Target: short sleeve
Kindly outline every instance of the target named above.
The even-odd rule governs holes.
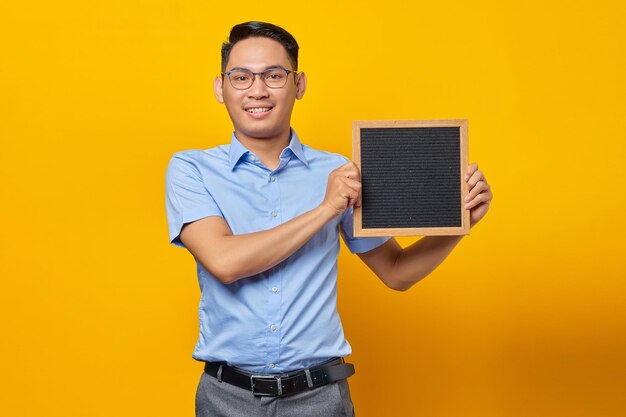
[[[205,185],[200,171],[192,159],[177,155],[173,155],[166,172],[166,209],[170,243],[180,247],[185,247],[179,238],[180,233],[184,224],[198,220],[205,217],[214,216],[224,217],[221,211]]]
[[[367,252],[387,242],[392,237],[376,237],[358,238],[353,236],[354,227],[353,226],[353,209],[351,208],[344,212],[340,225],[341,234],[347,246],[352,253],[362,253]]]

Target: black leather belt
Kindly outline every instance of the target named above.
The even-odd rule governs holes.
[[[313,367],[287,373],[271,375],[258,375],[227,365],[223,362],[205,362],[204,372],[216,378],[221,382],[225,382],[250,391],[256,396],[286,396],[325,385],[329,383],[345,379],[354,374],[354,366],[348,363],[344,363],[343,358],[335,358]]]

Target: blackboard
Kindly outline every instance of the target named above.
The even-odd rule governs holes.
[[[464,174],[468,163],[468,123],[466,119],[454,120],[423,120],[353,121],[353,159],[361,171],[362,193],[362,205],[354,209],[354,235],[358,237],[375,236],[403,236],[458,235],[469,234],[469,211],[463,208],[467,190]]]

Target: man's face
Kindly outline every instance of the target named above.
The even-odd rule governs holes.
[[[215,94],[219,102],[225,104],[239,139],[272,139],[289,134],[291,113],[296,99],[302,98],[307,83],[303,73],[298,74],[297,84],[294,79],[295,74],[289,73],[286,85],[282,88],[273,89],[266,86],[260,75],[255,76],[254,84],[246,90],[237,90],[230,83],[227,76],[217,77],[214,84]],[[232,48],[226,68],[226,72],[236,69],[246,69],[253,72],[261,72],[271,68],[283,68],[289,70],[293,70],[285,48],[277,41],[262,37],[254,37],[237,42]]]

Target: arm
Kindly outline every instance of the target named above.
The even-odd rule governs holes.
[[[360,259],[390,288],[400,291],[405,291],[432,272],[450,253],[461,240],[463,236],[428,236],[403,249],[395,239],[391,239],[384,244],[372,250],[358,255]]]
[[[220,217],[207,217],[184,225],[180,234],[180,240],[200,263],[213,275],[225,284],[262,272],[281,262],[300,248],[329,221],[342,213],[355,203],[360,191],[360,182],[351,178],[358,178],[358,170],[354,164],[350,162],[330,173],[325,197],[322,203],[316,208],[274,228],[260,232],[238,235],[233,235],[226,221]]]
[[[391,239],[377,248],[359,255],[360,259],[364,261],[368,266],[386,285],[393,289],[402,291],[406,290],[432,272],[451,252],[461,240],[463,236],[428,236],[403,249],[395,240]],[[478,170],[477,164],[471,164],[468,168],[465,179],[468,183],[469,192],[466,201],[465,209],[470,209],[470,228],[483,218],[487,211],[493,196],[490,188],[482,172]]]

